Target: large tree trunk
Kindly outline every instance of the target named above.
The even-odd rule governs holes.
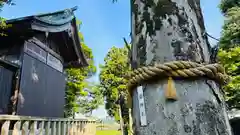
[[[204,36],[205,29],[200,6],[200,0],[132,0],[132,22],[133,60],[137,61],[138,66],[150,65],[157,62],[162,63],[175,60],[189,60],[201,63],[209,63],[209,51],[210,47],[206,36]],[[166,80],[162,80],[149,84],[143,84],[143,90],[145,105],[147,122],[147,126],[141,126],[138,101],[137,90],[133,92],[133,125],[135,135],[231,135],[231,130],[226,112],[225,104],[222,93],[217,85],[212,81],[208,80],[205,78],[200,78],[197,80],[175,80],[175,85],[177,92],[178,100],[173,102],[167,101],[164,95],[164,88],[167,83]]]

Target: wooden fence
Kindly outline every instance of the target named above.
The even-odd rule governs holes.
[[[67,118],[55,119],[42,118],[34,117],[23,116],[9,115],[0,115],[0,119],[1,135],[95,135],[96,133],[96,122],[95,120],[81,119],[65,119]]]

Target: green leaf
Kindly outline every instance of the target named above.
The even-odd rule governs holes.
[[[105,106],[107,111],[109,115],[110,116],[114,117],[116,121],[119,121],[119,113],[118,106],[114,103],[118,100],[120,91],[124,92],[124,96],[126,96],[127,91],[127,81],[124,77],[126,73],[130,72],[130,68],[128,60],[128,51],[127,47],[119,48],[113,46],[106,55],[104,59],[104,64],[99,65],[100,69],[100,77],[99,75],[100,83],[100,88],[105,99],[106,99]],[[128,122],[128,113],[126,113],[123,117],[125,122]],[[127,108],[127,103],[124,103],[124,107]]]
[[[74,68],[66,69],[65,71],[67,75],[68,80],[66,86],[66,99],[65,112],[66,116],[70,116],[75,112],[79,112],[83,113],[83,114],[92,112],[95,109],[101,104],[102,104],[103,100],[101,97],[101,94],[95,91],[90,93],[90,92],[85,90],[93,89],[97,89],[95,87],[95,83],[93,87],[93,84],[85,80],[92,76],[96,73],[96,67],[94,64],[94,58],[92,53],[92,49],[87,46],[84,42],[84,38],[82,33],[79,31],[79,37],[81,41],[81,46],[83,50],[84,54],[89,61],[88,60],[89,65],[87,67],[83,67],[78,69],[72,69]],[[78,26],[79,24],[79,30],[81,25],[82,22],[78,20],[77,21]],[[96,97],[92,100],[90,97],[92,96]]]

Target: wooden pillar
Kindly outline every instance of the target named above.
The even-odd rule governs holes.
[[[11,98],[11,103],[12,101],[11,106],[12,106],[11,110],[12,108],[11,113],[12,115],[16,115],[17,111],[17,108],[19,100],[20,100],[20,104],[22,105],[24,101],[23,102],[23,97],[18,96],[20,95],[22,96],[19,90],[20,86],[20,76],[21,78],[20,72],[21,74],[20,69],[18,69],[15,73],[15,75],[13,79],[14,82],[12,83],[14,84],[13,87],[14,87],[13,94]]]
[[[133,55],[132,59],[137,61],[138,68],[139,67],[156,63],[162,63],[177,60],[188,60],[200,63],[208,63],[210,55],[210,46],[205,35],[205,28],[200,6],[200,0],[132,0],[131,6],[132,14],[132,43]],[[223,98],[223,94],[215,82],[204,78],[198,78],[194,80],[174,80],[178,98],[178,101],[167,101],[164,95],[164,89],[166,86],[168,80],[161,80],[148,84],[146,83],[142,84],[146,118],[146,124],[141,125],[141,119],[139,110],[139,106],[137,90],[133,91],[133,123],[135,135],[231,135],[231,130],[226,111],[225,103]]]

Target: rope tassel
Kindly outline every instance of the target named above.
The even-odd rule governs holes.
[[[177,100],[177,94],[173,79],[171,78],[173,77],[169,77],[168,79],[168,83],[166,88],[165,91],[165,97],[170,100]]]

